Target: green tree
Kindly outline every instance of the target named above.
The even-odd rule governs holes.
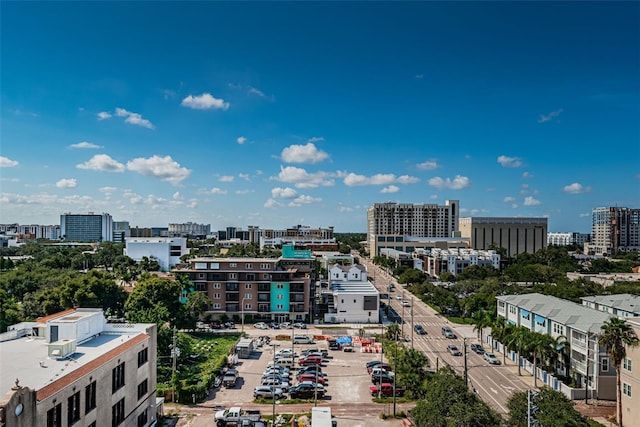
[[[477,331],[479,336],[480,342],[483,342],[483,329],[488,327],[493,324],[493,318],[490,313],[483,310],[477,310],[473,315],[474,327],[474,331]]]
[[[410,268],[412,269],[407,269],[402,273],[398,276],[398,283],[406,284],[413,283],[422,283],[425,279],[425,274],[421,270]]]
[[[538,409],[536,417],[539,426],[587,427],[590,425],[585,417],[584,417],[574,408],[572,403],[565,395],[546,386],[542,386],[534,400]],[[528,391],[516,392],[508,401],[507,406],[509,411],[508,416],[508,426],[524,427],[528,427],[528,399],[527,395]]]
[[[473,427],[498,427],[502,425],[503,421],[498,413],[493,410],[474,393],[470,392],[467,385],[463,379],[456,375],[450,367],[440,369],[430,380],[424,398],[417,403],[411,413],[416,425],[420,427],[452,427],[456,426]]]
[[[0,288],[0,333],[5,332],[8,326],[19,323],[24,320],[21,305],[3,289]]]
[[[394,362],[394,371],[397,376],[396,380],[401,384],[405,386],[408,392],[414,398],[421,398],[424,394],[425,386],[427,378],[427,369],[429,366],[429,358],[421,351],[409,348],[402,348]]]
[[[128,320],[134,323],[156,323],[161,326],[167,323],[172,327],[176,326],[180,327],[184,316],[184,307],[179,300],[183,286],[179,282],[154,276],[143,275],[134,289],[130,294],[125,304],[126,316]]]
[[[621,365],[627,353],[627,347],[631,347],[638,346],[639,341],[632,327],[622,319],[613,317],[601,327],[601,333],[598,340],[600,345],[606,347],[616,371],[617,407],[617,421],[619,426],[623,427],[621,392]]]
[[[400,332],[400,326],[396,323],[392,323],[387,327],[385,331],[385,335],[386,339],[391,340],[395,340],[399,338]]]

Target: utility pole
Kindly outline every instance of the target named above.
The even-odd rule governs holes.
[[[588,404],[588,397],[589,373],[590,351],[590,329],[587,333],[586,338],[587,351],[586,360],[586,366],[585,387],[585,404]]]
[[[393,413],[394,419],[396,416],[396,377],[394,374],[393,381]],[[398,346],[398,335],[396,331],[395,338],[395,363],[397,366],[397,362],[398,358],[397,356]],[[397,367],[396,370],[397,372]]]
[[[175,396],[176,392],[175,385],[176,377],[175,379],[176,374],[177,354],[177,346],[176,325],[173,329],[172,346],[172,399],[175,404],[175,400],[176,402]]]
[[[466,336],[463,340],[464,354],[464,377],[465,383],[468,387],[468,375],[467,356],[467,339]]]
[[[404,295],[405,291],[403,289],[402,294],[402,335],[404,339],[404,325],[405,321],[404,316],[405,308],[404,301]]]
[[[382,381],[381,379],[382,373],[381,370],[379,374],[380,376],[380,380],[378,384],[378,396],[379,400],[381,397]],[[383,348],[384,347],[380,346],[380,359],[381,365],[379,366],[382,366],[383,358]],[[382,344],[384,336],[384,326],[382,323],[382,335],[380,341],[381,345]]]
[[[411,347],[413,350],[414,346],[414,324],[413,313],[414,308],[413,306],[415,301],[412,298],[412,304],[410,309],[411,321]]]

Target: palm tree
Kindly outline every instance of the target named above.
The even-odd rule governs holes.
[[[493,319],[491,315],[487,311],[479,310],[474,313],[472,317],[474,321],[474,331],[477,331],[481,344],[483,341],[483,329],[492,325]]]
[[[543,334],[536,332],[532,332],[528,334],[530,348],[533,353],[533,365],[534,383],[534,387],[537,387],[537,370],[538,356],[541,359],[548,353],[552,345],[553,339],[550,335]]]
[[[568,377],[569,375],[569,361],[570,351],[569,342],[566,336],[560,335],[548,342],[550,346],[549,352],[547,353],[549,365],[557,375],[557,367],[559,359],[562,358],[563,372],[563,376]]]
[[[393,323],[386,327],[385,335],[386,339],[390,340],[394,340],[398,339],[398,335],[400,334],[400,328],[398,324],[397,323]]]
[[[623,426],[622,420],[621,381],[621,366],[622,362],[626,356],[626,350],[627,346],[638,346],[639,342],[638,338],[633,328],[622,319],[613,317],[601,327],[602,331],[599,337],[599,344],[607,347],[607,352],[611,358],[616,370],[616,383],[617,399],[616,403],[617,409],[617,420],[619,427]]]
[[[517,352],[518,370],[518,375],[521,376],[521,364],[520,362],[524,354],[525,359],[530,352],[532,347],[531,332],[527,329],[523,327],[517,327],[514,333],[514,339],[513,343]]]
[[[503,365],[505,362],[506,347],[504,349],[504,340],[506,336],[507,326],[507,322],[502,318],[496,318],[494,322],[491,324],[492,352],[494,348],[494,339],[502,343],[503,343]]]
[[[510,350],[517,350],[518,332],[519,328],[511,324],[507,324],[505,332],[504,340],[505,350],[505,354]],[[520,365],[518,360],[518,370],[520,376]]]

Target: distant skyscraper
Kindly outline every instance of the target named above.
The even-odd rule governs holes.
[[[619,251],[635,251],[640,250],[640,209],[635,208],[617,207],[599,207],[592,210],[592,230],[591,243],[584,246],[587,251],[596,255],[609,255],[617,253]]]
[[[191,222],[186,223],[169,223],[168,232],[169,236],[188,237],[207,237],[210,233],[210,224],[199,224]]]
[[[92,242],[113,241],[113,220],[110,214],[106,213],[100,214],[95,214],[90,212],[86,214],[77,214],[65,213],[60,216],[60,230],[61,236],[64,240],[72,242]]]

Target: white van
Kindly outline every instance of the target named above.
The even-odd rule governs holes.
[[[293,358],[277,358],[275,361],[275,366],[278,366],[290,368],[293,366]]]
[[[294,343],[297,344],[313,344],[314,342],[311,338],[311,337],[304,335],[294,335],[293,340]]]

